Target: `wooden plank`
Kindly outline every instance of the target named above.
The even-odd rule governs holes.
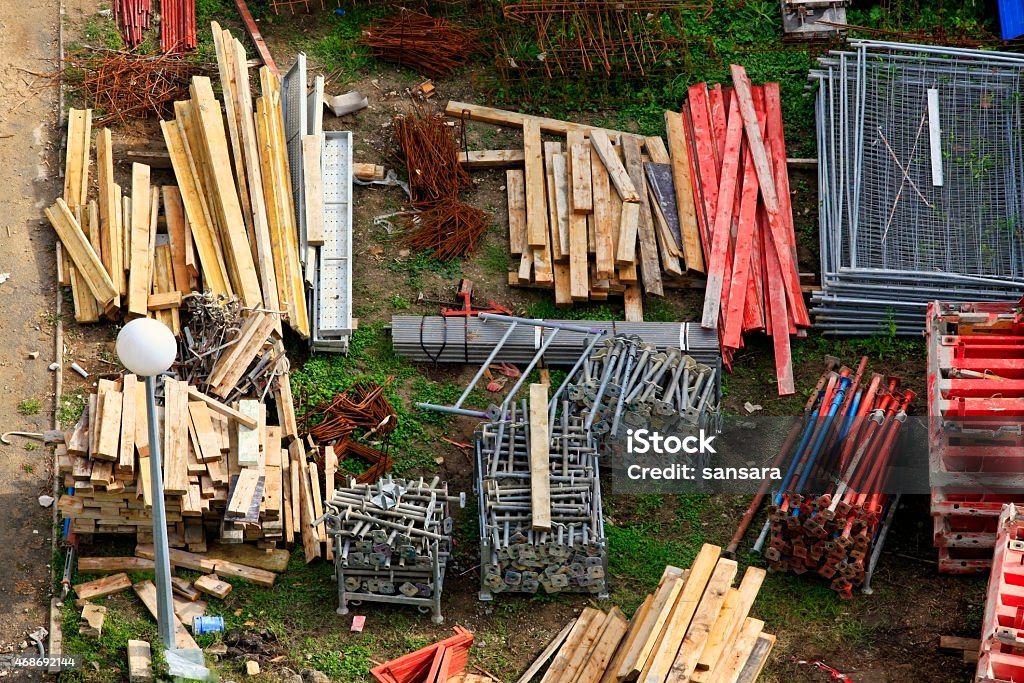
[[[555,154],[552,160],[555,189],[554,196],[555,208],[558,221],[558,242],[560,246],[561,256],[557,261],[564,262],[568,261],[569,247],[569,223],[570,207],[568,181],[568,154],[559,152]]]
[[[688,681],[696,669],[698,660],[702,653],[717,619],[738,569],[738,565],[734,560],[720,559],[699,603],[669,671],[667,681]]]
[[[604,166],[609,177],[610,182],[623,202],[640,202],[640,196],[634,179],[630,176],[612,145],[606,132],[599,130],[595,130],[590,132],[590,139],[594,149]]]
[[[153,560],[143,558],[126,556],[113,556],[109,557],[78,557],[77,562],[77,569],[79,574],[98,574],[107,573],[152,571],[154,567]]]
[[[625,159],[625,166],[639,196],[639,214],[636,233],[640,248],[640,258],[641,276],[645,294],[663,296],[663,290],[660,265],[653,222],[648,201],[639,141],[634,138],[624,138],[622,145]],[[623,215],[627,204],[623,204]],[[620,230],[620,239],[624,238]]]
[[[186,383],[171,379],[165,378],[164,382],[163,457],[164,491],[170,495],[188,495],[187,450],[189,445],[187,432],[188,418]]]
[[[554,160],[556,155],[560,154],[561,143],[546,140],[543,145],[544,149],[544,159],[546,199],[549,236],[551,246],[552,262],[561,262],[567,257],[568,249],[567,244],[563,244],[559,227],[558,209],[556,196],[557,192],[555,177]]]
[[[534,677],[561,646],[569,634],[576,622],[574,618],[566,624],[552,639],[522,675],[517,679],[516,683],[529,683]]]
[[[241,412],[201,392],[196,387],[188,386],[188,398],[204,402],[211,409],[215,412],[237,422],[239,424],[252,429],[256,428],[258,424],[257,419]]]
[[[92,454],[93,458],[114,462],[120,461],[120,441],[122,417],[122,407],[123,395],[114,389],[101,394],[102,399],[101,418],[98,427],[99,434],[96,449]]]
[[[463,152],[460,155],[460,164],[468,170],[504,168],[518,168],[523,166],[525,157],[523,149],[506,149],[504,150],[483,150]]]
[[[118,217],[122,207],[121,194],[117,191],[114,179],[111,130],[104,128],[99,131],[96,142],[96,151],[100,228],[100,252],[103,266],[120,295],[126,292],[126,280],[122,261],[123,249]]]
[[[754,683],[758,680],[776,641],[776,635],[760,633],[746,661],[735,679],[736,683]],[[965,651],[965,660],[968,653]]]
[[[256,466],[258,462],[260,444],[258,427],[253,429],[239,423],[237,427],[238,447],[238,464],[243,467]],[[246,399],[238,402],[239,412],[257,421],[259,413],[259,401],[254,399]]]
[[[247,32],[256,48],[264,65],[275,75],[279,75],[279,71],[250,11],[245,0],[234,0]]]
[[[129,277],[127,286],[128,308],[129,314],[139,317],[146,316],[148,308],[148,297],[150,292],[152,277],[152,253],[149,249],[151,238],[151,210],[150,167],[135,163],[132,168],[131,259],[129,263]]]
[[[588,134],[595,130],[601,130],[610,136],[627,136],[638,137],[630,133],[549,118],[533,116],[516,112],[497,109],[452,100],[448,102],[445,108],[445,114],[450,117],[514,128],[523,128],[527,121],[536,124],[543,133],[565,136],[569,130],[578,131]]]
[[[563,676],[572,656],[574,651],[581,647],[586,634],[595,621],[602,622],[605,615],[599,610],[587,606],[581,613],[574,623],[562,646],[555,655],[550,666],[541,680],[541,683],[560,683],[565,680]]]
[[[297,475],[298,483],[297,488],[299,504],[299,513],[298,517],[300,522],[303,548],[307,565],[312,560],[320,557],[320,546],[317,535],[312,525],[315,518],[310,484],[304,448],[301,440],[296,440],[290,444],[289,449],[291,460],[291,465]],[[296,479],[293,475],[293,484]],[[293,494],[297,491],[293,488]]]
[[[177,603],[177,598],[182,598],[190,602],[196,601],[201,597],[201,593],[193,587],[191,583],[185,579],[177,576],[171,576],[171,582],[172,590]],[[176,607],[175,612],[181,619],[181,615]]]
[[[669,617],[664,623],[664,628],[658,641],[644,667],[638,680],[648,683],[662,683],[666,678],[706,587],[715,570],[721,550],[718,546],[704,544],[691,567],[682,589]]]
[[[532,528],[536,531],[551,531],[550,480],[550,447],[548,431],[548,386],[544,384],[531,384],[529,388],[529,411],[530,431],[528,436],[530,447],[530,475]]]
[[[591,147],[592,158],[591,163],[593,206],[592,222],[594,229],[596,275],[598,279],[609,279],[614,277],[615,259],[613,234],[618,231],[619,225],[612,222],[611,188],[607,169],[598,156],[596,146]]]
[[[570,169],[571,201],[574,213],[591,213],[593,209],[591,158],[590,145],[581,132],[568,132],[567,141],[570,163]]]
[[[689,154],[686,142],[683,117],[680,113],[665,111],[666,131],[671,160],[676,203],[681,235],[681,246],[687,270],[697,273],[704,273],[705,269],[691,176]]]
[[[220,241],[215,232],[204,194],[198,182],[199,176],[186,139],[175,122],[162,121],[160,125],[164,135],[165,143],[170,154],[193,244],[198,253],[205,288],[217,294],[232,295],[232,290],[220,246]]]
[[[83,323],[97,322],[101,313],[99,304],[91,292],[86,282],[73,263],[69,254],[62,244],[58,241],[61,251],[60,256],[62,260],[66,261],[69,280],[72,290],[76,321]],[[84,223],[79,219],[79,224],[91,246],[97,254],[101,254],[100,232],[98,207],[95,201],[89,201],[85,210],[86,219]],[[75,207],[76,220],[80,218],[81,207]]]
[[[178,595],[172,595],[175,614],[187,628],[191,628],[193,620],[196,616],[204,616],[208,605],[205,601],[196,599],[195,601],[184,599]]]
[[[45,214],[56,231],[65,251],[71,259],[92,294],[104,309],[116,307],[119,295],[113,282],[92,246],[87,240],[73,214],[63,199],[58,198],[53,206],[44,209]]]
[[[149,311],[162,311],[180,308],[182,300],[182,294],[179,290],[169,292],[155,293],[149,295],[147,304]]]
[[[128,639],[127,644],[127,655],[129,683],[147,683],[153,680],[152,661],[151,645],[145,641]]]
[[[122,381],[122,389],[120,439],[117,470],[120,473],[133,473],[135,468],[136,435],[137,393],[138,382],[136,374],[126,374]]]
[[[248,513],[252,505],[259,481],[260,476],[256,468],[247,468],[242,469],[237,480],[234,484],[233,492],[228,502],[227,512],[239,515],[244,515]]]
[[[637,240],[640,217],[640,203],[622,203],[618,233],[616,252],[616,265],[620,267],[635,267],[637,246]]]
[[[644,322],[642,298],[639,285],[635,284],[631,284],[626,286],[623,293],[624,307],[624,319],[628,322]]]
[[[317,135],[307,135],[302,137],[302,143],[304,196],[306,205],[306,242],[313,246],[323,246],[325,239],[324,210],[324,195],[322,177],[321,154],[321,138]]]
[[[197,453],[197,459],[204,463],[214,460],[219,460],[222,456],[218,439],[215,433],[208,404],[201,401],[188,401],[188,406],[191,428],[195,434],[199,449]]]
[[[641,673],[653,651],[685,583],[683,570],[668,565],[664,571],[646,614],[635,625],[629,635],[622,654],[616,658],[619,662],[615,670],[615,679],[619,681],[627,679],[634,679]]]
[[[571,648],[568,659],[560,671],[558,680],[575,682],[577,678],[595,645],[602,636],[610,622],[608,615],[598,611],[578,642]]]
[[[158,600],[156,587],[153,582],[147,580],[135,584],[131,586],[155,620],[158,614]],[[172,621],[175,633],[175,646],[180,649],[197,649],[198,646],[182,624],[177,615],[173,615]]]
[[[184,207],[179,189],[175,186],[162,186],[164,211],[172,256],[174,282],[175,288],[180,294],[185,295],[191,292],[190,279],[188,270],[186,253],[187,241],[185,237],[187,232]],[[152,308],[152,301],[149,302],[150,308]]]
[[[763,621],[748,617],[743,622],[738,636],[730,649],[723,657],[719,674],[714,679],[716,683],[736,683],[740,673],[752,653],[764,626]]]
[[[206,594],[222,599],[226,598],[233,588],[231,584],[221,580],[214,574],[202,576],[196,579],[193,585],[198,590]]]
[[[930,87],[927,92],[929,139],[932,185],[938,187],[942,187],[944,182],[943,178],[941,132],[938,90]]]
[[[315,460],[308,462],[307,469],[309,473],[311,498],[313,506],[313,519],[319,519],[323,514],[323,499],[320,484],[318,467]],[[326,524],[322,522],[314,527],[320,543],[326,543],[328,539],[326,532]]]
[[[716,668],[722,657],[736,637],[755,600],[766,575],[765,570],[755,567],[748,567],[738,589],[730,593],[732,600],[727,595],[726,604],[709,636],[707,643],[698,660],[696,670],[691,677],[695,683],[710,683],[716,672]]]
[[[355,162],[352,165],[353,176],[357,179],[365,181],[380,181],[385,179],[385,166],[376,164]],[[523,152],[517,150],[521,157]],[[465,154],[463,154],[463,159],[465,159]]]
[[[107,611],[105,606],[98,605],[91,603],[85,603],[79,621],[79,635],[95,638],[99,638],[102,632],[102,628]]]
[[[126,573],[122,572],[88,582],[74,585],[73,589],[77,597],[81,600],[88,600],[103,597],[129,589],[132,585]]]
[[[547,213],[545,202],[545,178],[543,164],[543,152],[540,127],[535,121],[527,121],[523,129],[524,157],[524,179],[527,221],[527,244],[532,247],[544,247],[548,245]]]
[[[516,169],[506,171],[506,187],[508,206],[510,253],[514,255],[520,255],[527,249],[526,204],[526,198],[524,174],[522,170]]]
[[[723,290],[729,292],[721,294],[721,303],[725,325],[722,335],[722,345],[727,348],[738,349],[741,343],[745,308],[748,304],[747,298],[750,283],[753,246],[755,239],[759,239],[757,232],[757,210],[759,187],[751,156],[749,147],[745,147],[743,155],[742,190],[740,197],[740,208],[736,231],[730,282],[723,283]],[[728,289],[724,290],[727,283]]]
[[[730,65],[734,86],[734,100],[738,102],[739,108],[760,186],[762,201],[768,220],[780,265],[780,275],[786,283],[787,301],[799,325],[809,324],[801,290],[795,252],[789,241],[792,237],[792,228],[787,219],[781,215],[780,196],[777,191],[777,185],[771,162],[760,131],[760,126],[754,106],[750,82],[742,66]],[[781,112],[778,107],[767,104],[769,136],[778,139],[772,149],[783,148]],[[782,160],[786,156],[779,153],[781,174],[786,175],[786,167]],[[766,89],[766,104],[770,94]]]
[[[260,307],[263,303],[261,291],[256,269],[248,243],[239,200],[232,178],[231,166],[219,103],[214,96],[210,79],[202,76],[195,76],[189,89],[195,104],[193,111],[204,147],[204,156],[211,169],[211,198],[221,222],[220,226],[226,263],[232,282],[243,305],[250,307]]]
[[[630,624],[618,607],[612,607],[607,616],[603,631],[586,658],[576,678],[576,683],[598,683],[627,631]]]
[[[148,416],[147,397],[145,383],[137,381],[135,387],[135,432],[134,439],[136,449],[140,457],[149,457],[150,453],[148,425]]]

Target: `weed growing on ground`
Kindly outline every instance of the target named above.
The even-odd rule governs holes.
[[[87,396],[83,388],[77,388],[70,393],[62,395],[58,405],[58,418],[61,425],[65,426],[69,426],[77,422],[81,416],[87,404]]]
[[[18,406],[18,412],[24,416],[31,416],[39,414],[41,410],[41,403],[40,399],[30,398],[21,401]]]
[[[34,451],[39,449],[39,446],[36,442],[29,441],[24,444],[24,449],[27,451]]]

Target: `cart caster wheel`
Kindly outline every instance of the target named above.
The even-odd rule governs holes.
[[[363,604],[362,601],[358,600],[350,600],[349,599],[348,604],[355,607],[359,607]]]

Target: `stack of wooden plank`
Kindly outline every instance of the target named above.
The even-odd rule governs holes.
[[[263,547],[275,547],[280,540],[290,544],[297,533],[310,545],[309,560],[319,555],[319,539],[307,521],[313,519],[314,491],[319,491],[318,474],[307,461],[303,445],[288,428],[268,423],[266,406],[255,399],[242,399],[230,407],[182,381],[164,377],[162,385],[162,406],[158,408],[159,434],[170,545],[203,553],[211,537],[229,543],[252,541]],[[152,505],[151,454],[144,384],[134,375],[126,375],[117,382],[102,378],[79,422],[65,434],[65,443],[58,447],[59,471],[74,494],[62,496],[57,505],[76,533],[135,533],[141,543],[152,539]]]
[[[811,325],[800,287],[778,83],[752,86],[742,66],[732,65],[733,88],[698,84],[690,87],[682,114],[668,113],[670,137],[684,137],[692,164],[691,180],[707,266],[707,281],[701,326],[719,329],[724,361],[729,368],[732,356],[742,345],[742,333],[761,331],[773,338],[779,395],[795,393],[789,336]]]
[[[776,637],[763,632],[764,622],[747,616],[766,574],[761,568],[748,567],[737,589],[731,586],[738,570],[736,561],[723,558],[719,547],[705,543],[689,570],[667,566],[656,591],[648,596],[629,623],[616,607],[606,614],[590,607],[562,630],[520,678],[518,683],[527,683],[548,666],[541,683],[564,683],[640,681],[647,683],[690,681],[698,683],[748,683],[756,680],[766,662]]]
[[[473,634],[465,628],[454,626],[455,635],[370,669],[371,674],[378,683],[446,683],[457,678],[464,670],[468,660],[469,650],[473,642]]]
[[[660,137],[649,137],[451,101],[445,111],[453,117],[518,128],[523,130],[523,150],[469,151],[462,160],[468,168],[519,167],[506,170],[511,254],[520,258],[518,271],[509,275],[509,284],[553,288],[558,306],[623,295],[628,321],[643,321],[641,293],[662,296],[666,287],[676,285],[687,272],[704,273],[704,268],[686,145],[671,145],[672,155]],[[565,138],[565,142],[542,140],[544,133]]]
[[[149,166],[133,164],[130,197],[115,183],[111,133],[104,128],[97,137],[97,200],[88,200],[91,112],[72,109],[69,115],[64,197],[46,212],[61,240],[60,280],[73,290],[77,321],[96,322],[102,314],[112,319],[127,318],[156,315],[178,331],[180,298],[196,290],[237,297],[244,307],[284,311],[283,318],[302,338],[310,336],[305,291],[298,251],[298,234],[284,126],[280,79],[265,66],[260,73],[262,96],[254,104],[250,90],[248,64],[241,42],[212,24],[225,107],[215,98],[210,78],[194,76],[188,100],[174,102],[175,118],[160,123],[177,185],[152,186]]]

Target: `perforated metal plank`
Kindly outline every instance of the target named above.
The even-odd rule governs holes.
[[[317,332],[314,344],[340,338],[346,342],[352,326],[351,305],[351,261],[352,137],[350,132],[330,131],[325,133],[323,151],[323,173],[325,228],[325,241],[319,251],[316,292]]]
[[[307,109],[307,134],[314,135],[319,135],[323,133],[323,121],[325,80],[324,76],[320,75],[315,78],[314,85],[308,96]]]
[[[302,156],[302,137],[309,128],[307,110],[308,103],[306,61],[306,55],[300,52],[295,63],[282,79],[282,103],[284,111],[285,136],[288,154],[290,175],[299,236],[299,252],[300,260],[305,263],[307,247]]]

